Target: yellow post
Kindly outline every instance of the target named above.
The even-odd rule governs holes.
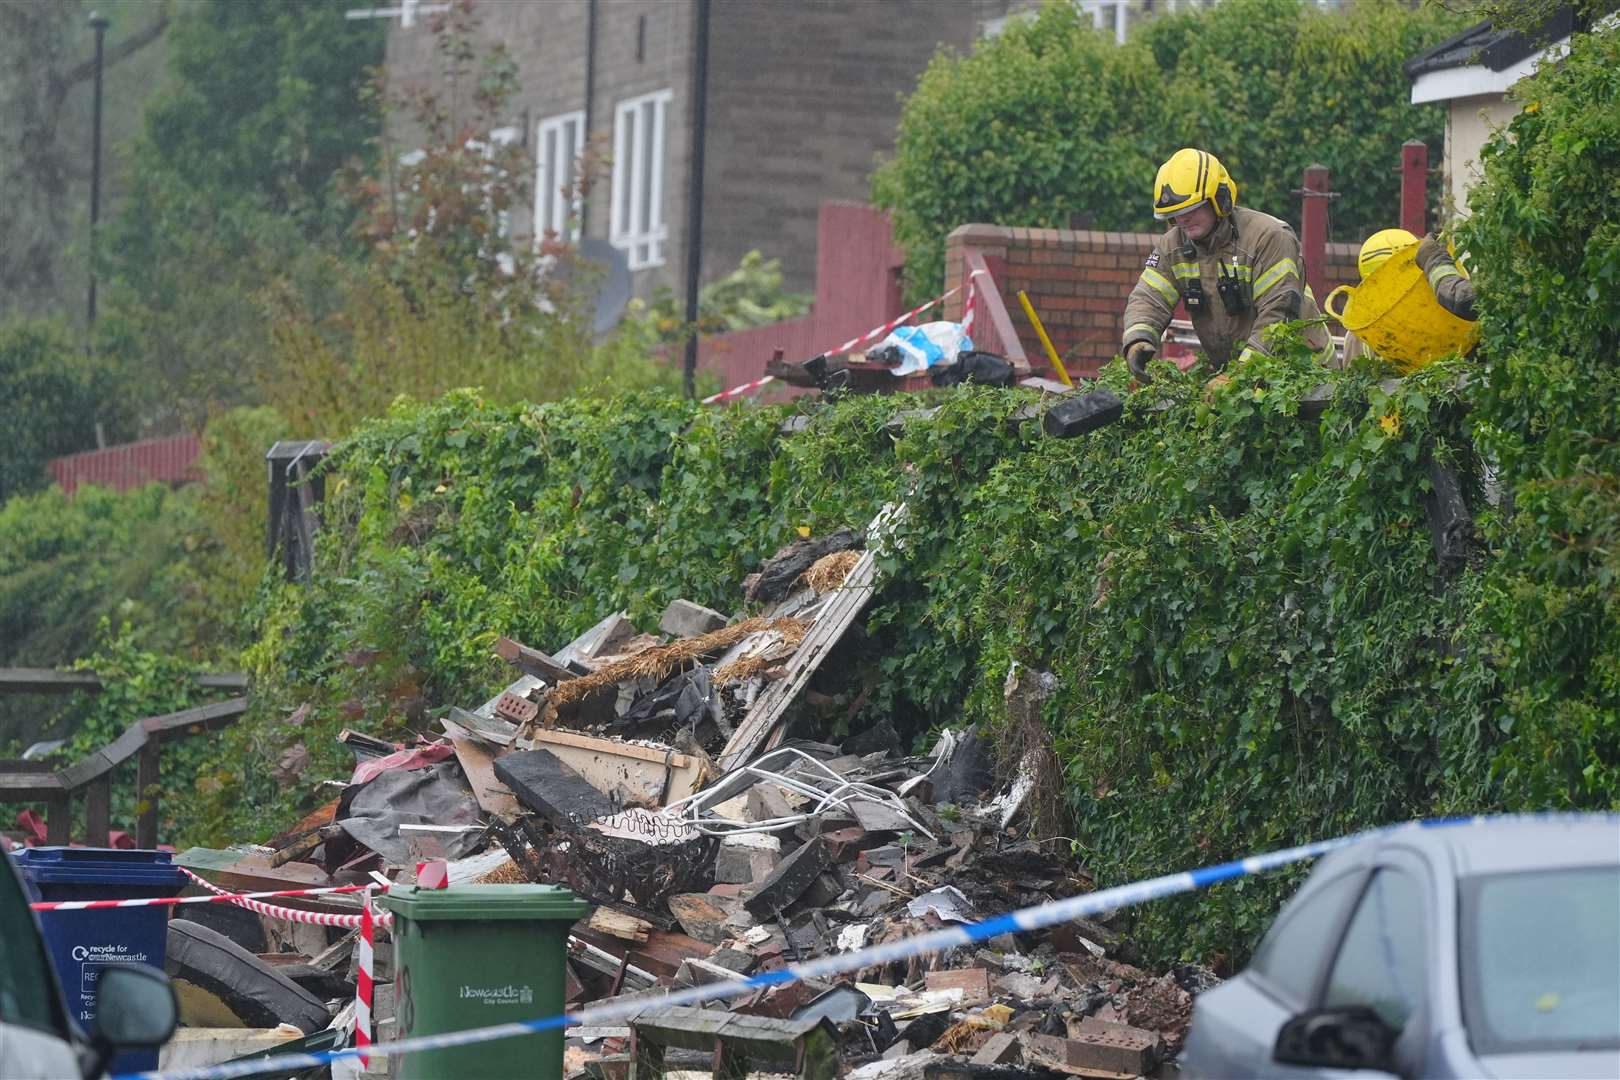
[[[1036,313],[1025,291],[1019,290],[1018,296],[1026,314],[1037,333],[1055,370],[1064,384],[1072,387],[1074,384],[1061,361],[1057,352]]]

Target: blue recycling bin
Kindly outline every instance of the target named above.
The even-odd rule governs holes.
[[[39,921],[70,1012],[85,1031],[92,1030],[99,974],[112,964],[138,963],[164,970],[169,906],[38,912]],[[39,847],[12,853],[34,901],[126,899],[175,896],[184,888],[186,877],[171,863],[172,854],[164,851],[58,847]],[[114,1073],[156,1069],[159,1060],[157,1050],[118,1053],[108,1067]]]

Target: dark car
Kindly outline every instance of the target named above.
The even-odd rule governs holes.
[[[1349,846],[1326,857],[1277,918],[1246,972],[1198,998],[1181,1064],[1189,1077],[1323,1077],[1620,1078],[1620,816],[1559,815],[1404,828]]]
[[[9,853],[0,876],[0,1076],[10,1080],[61,1080],[68,1077],[101,1077],[107,1063],[118,1050],[151,1048],[167,1041],[177,1025],[177,1006],[166,975],[143,965],[120,965],[109,968],[101,977],[96,997],[96,1030],[88,1036],[71,1022],[36,919]]]

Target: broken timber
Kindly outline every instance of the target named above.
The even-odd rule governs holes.
[[[500,637],[493,648],[496,655],[526,673],[548,681],[553,684],[577,677],[575,673],[551,656],[506,637]]]
[[[798,648],[784,678],[771,684],[761,695],[727,743],[717,763],[721,773],[727,773],[751,760],[772,736],[783,717],[828,654],[861,613],[875,592],[876,560],[885,538],[905,519],[906,505],[890,505],[881,510],[868,529],[868,546]]]

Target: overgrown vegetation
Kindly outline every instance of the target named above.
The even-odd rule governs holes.
[[[1444,118],[1440,106],[1411,106],[1402,61],[1466,25],[1466,17],[1429,4],[1358,3],[1330,13],[1296,0],[1247,0],[1147,18],[1122,47],[1076,5],[1052,3],[963,58],[945,50],[930,64],[903,110],[894,157],[874,174],[873,200],[893,212],[896,238],[907,253],[908,290],[919,299],[941,291],[945,235],[964,223],[1130,230],[1152,229],[1150,188],[1156,169],[1177,148],[1193,144],[1216,154],[1235,177],[1243,204],[1297,222],[1297,189],[1305,165],[1327,164],[1341,197],[1332,204],[1334,239],[1350,241],[1390,225],[1397,200],[1400,144],[1411,138],[1428,143],[1432,161],[1440,157]]]
[[[0,322],[0,429],[6,433],[8,445],[0,453],[0,504],[14,496],[41,490],[52,481],[46,467],[51,458],[96,448],[96,423],[101,422],[104,435],[116,438],[129,430],[130,412],[117,397],[118,378],[106,363],[77,349],[65,325],[58,321],[18,319]]]
[[[1512,496],[1512,511],[1500,525],[1501,551],[1481,600],[1480,625],[1495,629],[1483,646],[1498,654],[1504,706],[1496,718],[1524,740],[1500,762],[1503,780],[1539,805],[1620,803],[1620,589],[1620,303],[1620,222],[1613,211],[1620,178],[1620,29],[1576,36],[1569,56],[1518,87],[1524,109],[1484,151],[1484,181],[1473,192],[1461,239],[1478,271],[1484,333],[1481,350],[1493,360],[1474,402],[1481,448],[1498,466]]]
[[[199,0],[177,9],[168,32],[169,86],[146,108],[130,171],[131,191],[102,237],[104,311],[97,348],[118,356],[126,372],[127,392],[138,400],[148,422],[166,429],[181,421],[196,430],[212,409],[253,401],[254,377],[266,368],[269,321],[256,293],[275,279],[313,299],[331,291],[329,255],[345,253],[345,235],[354,213],[332,182],[337,171],[353,159],[369,160],[368,146],[382,126],[379,104],[365,97],[370,67],[383,59],[383,31],[378,20],[347,20],[340,0],[290,0],[271,4]]]
[[[1525,803],[1491,777],[1492,762],[1512,739],[1490,723],[1446,723],[1444,716],[1496,716],[1483,654],[1459,656],[1443,644],[1470,625],[1480,581],[1475,571],[1440,593],[1421,506],[1427,451],[1469,460],[1454,365],[1438,367],[1386,396],[1369,373],[1336,376],[1338,399],[1319,427],[1295,419],[1298,397],[1323,376],[1299,355],[1254,368],[1212,404],[1193,377],[1165,375],[1169,414],[1136,395],[1125,423],[1089,439],[1058,443],[1010,422],[1021,394],[963,391],[943,396],[939,414],[894,436],[884,423],[912,401],[857,399],[814,411],[808,430],[784,439],[775,432],[788,407],[713,411],[658,397],[500,409],[463,393],[430,405],[403,406],[344,445],[328,483],[331,505],[314,588],[274,585],[261,597],[259,643],[250,650],[259,715],[226,734],[216,792],[186,816],[204,840],[267,833],[307,802],[311,780],[346,770],[335,730],[358,723],[381,735],[428,728],[435,709],[483,700],[506,676],[488,650],[500,633],[553,648],[621,606],[647,626],[678,595],[731,610],[743,575],[796,531],[864,524],[886,500],[910,502],[903,549],[869,618],[873,715],[890,715],[914,735],[967,717],[994,721],[1008,661],[1053,666],[1066,688],[1049,710],[1069,776],[1082,856],[1108,881],[1415,814]],[[1202,939],[1183,934],[1185,913],[1147,916],[1146,937],[1164,949],[1241,951],[1278,896],[1279,882],[1254,886],[1226,920],[1200,919]],[[262,769],[297,741],[314,756],[304,782],[283,787]],[[304,702],[312,709],[295,730],[280,721]]]
[[[1128,880],[1408,817],[1494,810],[1620,807],[1620,627],[1615,604],[1616,332],[1608,293],[1620,268],[1620,234],[1605,216],[1620,151],[1616,33],[1579,38],[1569,59],[1525,86],[1530,109],[1492,146],[1462,241],[1479,269],[1486,342],[1476,360],[1441,362],[1387,390],[1373,369],[1323,374],[1297,345],[1242,369],[1212,398],[1197,375],[1162,369],[1151,393],[1130,394],[1124,421],[1084,439],[1055,442],[1013,422],[1021,394],[963,389],[937,395],[940,411],[897,430],[886,423],[913,400],[864,399],[810,407],[808,428],[786,438],[776,432],[791,406],[715,411],[655,397],[498,408],[467,393],[399,409],[343,446],[329,481],[336,527],[323,537],[315,587],[266,586],[256,607],[259,714],[225,737],[229,752],[187,820],[211,837],[264,833],[308,803],[309,784],[271,780],[256,766],[305,744],[315,777],[347,767],[329,735],[356,720],[384,734],[429,726],[436,708],[481,700],[504,680],[488,646],[502,632],[551,648],[621,606],[646,625],[676,595],[731,609],[741,577],[802,525],[818,532],[865,523],[882,504],[904,498],[912,508],[867,623],[871,708],[923,741],[931,728],[968,719],[999,724],[1002,680],[1013,661],[1054,670],[1062,687],[1045,711],[1063,765],[1077,853],[1105,883]],[[1241,962],[1302,869],[1144,907],[1135,934],[1151,953]],[[1431,458],[1452,467],[1467,489],[1480,527],[1471,559],[1451,576],[1440,575],[1424,514]],[[1317,422],[1298,418],[1301,396],[1327,381],[1333,401]],[[280,720],[303,702],[312,707],[295,731]],[[1123,392],[1126,374],[1115,365],[1103,381]]]

